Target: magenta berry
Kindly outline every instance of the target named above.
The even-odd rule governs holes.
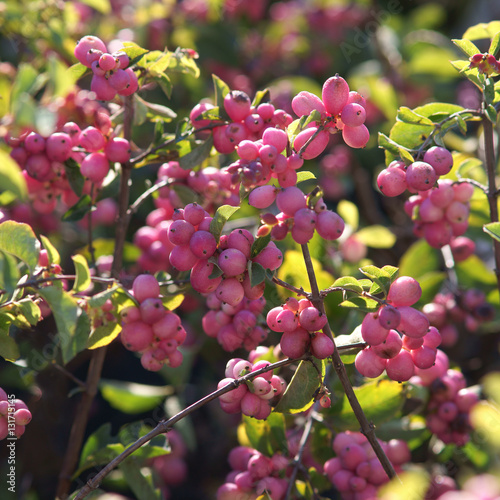
[[[347,103],[349,98],[349,87],[346,81],[340,76],[336,75],[336,76],[331,77],[324,82],[322,90],[322,100],[327,112],[334,116],[339,114]]]

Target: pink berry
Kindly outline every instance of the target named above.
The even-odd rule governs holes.
[[[90,67],[90,65],[87,60],[87,55],[90,50],[94,50],[104,52],[107,50],[105,45],[103,41],[99,38],[95,36],[87,35],[79,40],[74,50],[74,54],[81,64]]]
[[[326,112],[326,108],[321,99],[315,95],[307,91],[300,91],[292,100],[291,105],[293,110],[296,115],[300,117],[305,115],[309,115],[313,110],[317,110],[323,116]]]
[[[341,112],[341,118],[343,123],[347,126],[352,127],[356,127],[363,124],[366,118],[366,111],[364,107],[359,104],[355,103],[349,103],[345,105]]]
[[[129,141],[123,138],[118,137],[114,137],[108,140],[104,148],[104,152],[110,162],[114,162],[123,163],[127,162],[130,158],[131,153],[130,149],[130,145]]]
[[[128,350],[135,351],[144,351],[153,341],[154,337],[152,327],[146,324],[141,321],[137,321],[124,324],[120,336],[122,343]]]
[[[368,142],[370,137],[368,128],[363,124],[356,126],[352,127],[345,125],[342,129],[342,136],[346,144],[351,147],[356,149],[360,148],[364,148]]]
[[[421,161],[416,161],[408,166],[406,173],[406,180],[409,187],[418,191],[427,191],[433,187],[437,179],[437,175],[431,164]]]
[[[406,182],[406,178],[405,171],[398,168],[388,168],[383,170],[380,173],[377,178],[377,184],[381,192],[385,195],[390,197],[394,197],[399,195],[405,192],[407,186]]]
[[[110,85],[107,79],[103,76],[96,74],[94,74],[92,79],[90,89],[95,93],[98,100],[109,101],[114,99],[116,95],[117,91]]]
[[[346,81],[340,76],[336,75],[336,76],[331,77],[324,82],[322,90],[322,100],[327,112],[334,116],[339,114],[348,101],[349,95],[349,87]]]
[[[24,143],[24,148],[28,153],[33,154],[42,153],[45,149],[46,141],[44,137],[39,134],[35,132],[30,132],[26,137]]]
[[[222,302],[227,303],[231,305],[237,305],[243,300],[244,296],[244,291],[243,287],[239,281],[235,278],[226,278],[220,283],[215,292],[218,299]]]
[[[101,131],[95,127],[89,126],[80,132],[79,137],[79,143],[82,148],[89,152],[95,152],[99,151],[103,149],[106,143],[106,141]]]
[[[327,210],[318,214],[316,225],[316,230],[321,237],[327,240],[334,240],[339,238],[342,234],[344,230],[345,226],[343,219],[335,212]]]
[[[296,152],[304,159],[312,159],[317,157],[324,151],[328,144],[330,135],[326,130],[319,130],[319,132],[317,127],[311,126],[302,131],[295,137],[293,146]],[[305,149],[303,149],[305,145]]]
[[[234,248],[228,248],[220,253],[218,260],[218,264],[221,269],[224,273],[226,277],[237,276],[245,272],[247,265],[247,258],[241,251]]]
[[[311,340],[311,351],[314,356],[319,359],[325,359],[332,355],[335,349],[335,345],[331,338],[322,332],[316,332],[313,336]]]
[[[234,122],[238,122],[244,120],[249,113],[250,115],[251,102],[249,96],[245,92],[239,91],[231,91],[225,96],[224,101],[224,108],[228,115]]]
[[[100,152],[94,152],[87,155],[81,163],[81,174],[92,182],[95,183],[99,183],[105,178],[109,171],[109,163],[105,154]]]
[[[192,235],[190,239],[189,244],[190,249],[195,256],[200,259],[208,259],[214,254],[217,247],[217,243],[214,236],[208,231],[198,230]]]
[[[445,148],[438,146],[433,146],[427,150],[423,157],[423,161],[429,163],[434,169],[438,175],[446,175],[452,169],[453,163],[453,158],[451,153]]]
[[[277,191],[275,186],[269,185],[261,186],[256,188],[251,191],[248,200],[249,204],[254,207],[260,209],[264,209],[270,206],[275,200]]]
[[[136,277],[133,283],[132,288],[133,293],[136,300],[140,303],[149,298],[157,298],[160,294],[160,288],[159,284],[157,280],[154,276],[147,274],[143,274]]]
[[[308,348],[310,344],[310,336],[308,332],[300,327],[295,330],[290,332],[285,332],[282,336],[280,342],[280,348],[284,355],[290,358],[298,358],[304,355]]]
[[[388,334],[388,330],[383,326],[381,324],[378,317],[376,313],[368,313],[364,318],[361,327],[361,334],[365,342],[373,346],[378,345],[385,341]]]
[[[388,330],[393,329],[397,329],[400,323],[401,315],[399,311],[395,307],[388,305],[379,309],[378,314],[378,318],[380,325],[384,328]]]
[[[414,365],[411,354],[407,351],[403,349],[393,358],[389,359],[386,364],[386,372],[388,377],[393,380],[400,382],[407,381],[413,376],[414,372]]]
[[[401,314],[401,320],[398,329],[402,334],[415,338],[420,338],[425,336],[429,329],[430,325],[428,318],[425,314],[409,306],[401,306],[397,308]]]
[[[420,285],[413,277],[403,276],[396,279],[391,285],[388,293],[387,300],[395,306],[410,306],[416,303],[420,299],[422,292]]]

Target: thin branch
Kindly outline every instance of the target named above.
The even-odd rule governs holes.
[[[342,361],[338,350],[335,349],[332,355],[332,363],[336,373],[340,380],[347,398],[354,413],[361,427],[361,431],[366,437],[389,478],[398,477],[390,461],[386,455],[375,435],[374,426],[368,422],[354,391],[349,379],[344,365]],[[301,246],[312,291],[312,303],[322,314],[326,315],[326,311],[324,305],[324,300],[321,296],[308,247],[306,243]],[[327,321],[323,332],[333,340],[333,334]]]
[[[488,180],[488,189],[487,196],[490,212],[490,222],[499,222],[499,217],[497,201],[496,170],[496,161],[493,136],[494,132],[493,125],[486,116],[483,116],[483,133],[484,141],[485,163]],[[495,266],[495,272],[497,279],[497,285],[500,291],[500,241],[493,239]]]
[[[103,479],[117,466],[133,453],[145,444],[158,435],[170,431],[175,423],[181,420],[196,410],[200,408],[224,394],[236,388],[240,385],[266,372],[289,365],[302,359],[303,358],[294,359],[288,358],[267,366],[236,379],[219,389],[209,394],[181,411],[169,419],[162,421],[152,430],[136,441],[104,467],[98,474],[88,481],[86,485],[79,491],[73,500],[81,500],[98,487]]]
[[[307,292],[306,293],[302,287],[298,288],[280,279],[275,276],[273,276],[272,281],[280,286],[293,292],[300,296],[303,296],[309,299],[311,294]]]

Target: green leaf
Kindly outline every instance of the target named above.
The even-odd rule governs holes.
[[[72,291],[76,293],[85,291],[91,284],[90,272],[87,261],[84,256],[80,254],[76,254],[71,257],[73,261],[75,268],[76,277]]]
[[[26,263],[32,274],[38,263],[40,248],[40,243],[36,237],[31,227],[27,224],[8,220],[0,224],[0,250],[16,257]]]
[[[218,244],[224,225],[234,213],[239,210],[239,206],[235,207],[230,205],[223,205],[218,208],[210,224],[210,232],[215,238]]]
[[[344,363],[345,364],[350,364],[354,363],[356,355],[362,348],[358,347],[348,348],[349,346],[362,343],[361,344],[365,343],[365,342],[361,334],[361,327],[359,324],[350,335],[340,335],[335,337],[334,340],[337,349],[341,348],[339,352]]]
[[[103,306],[107,300],[112,298],[116,291],[122,289],[118,286],[105,290],[94,295],[89,298],[87,302],[90,308],[99,308]]]
[[[371,312],[376,312],[380,308],[380,304],[376,301],[367,297],[363,297],[359,296],[360,297],[352,297],[344,301],[339,304],[341,307],[355,309],[366,313]]]
[[[278,452],[286,452],[287,448],[287,441],[285,431],[285,418],[281,413],[272,412],[266,420],[259,420],[243,415],[242,422],[242,426],[251,446],[267,456],[272,456]]]
[[[267,247],[267,246],[271,240],[271,236],[269,233],[268,235],[261,237],[257,237],[252,244],[250,254],[250,259],[252,259],[258,255],[263,249]]]
[[[463,36],[464,39],[473,40],[493,38],[500,30],[500,21],[496,20],[488,23],[480,23],[470,27],[467,29]]]
[[[13,256],[7,253],[0,251],[0,289],[5,290],[5,293],[0,296],[1,302],[11,300],[16,290],[21,275],[18,268],[18,262]]]
[[[373,225],[361,229],[355,233],[356,238],[367,246],[373,248],[392,248],[396,241],[396,235],[386,227],[381,225]]]
[[[399,263],[399,271],[401,276],[409,276],[418,280],[428,272],[436,271],[440,269],[441,259],[439,251],[431,247],[422,239],[412,244],[402,256]]]
[[[369,382],[360,387],[355,387],[354,391],[359,402],[367,418],[372,424],[376,426],[392,419],[400,416],[403,405],[406,399],[404,385],[397,382],[382,379],[377,381]],[[341,399],[332,406],[328,413],[334,415],[332,422],[335,427],[339,430],[359,430],[359,424],[345,394],[342,394]]]
[[[171,311],[175,310],[177,308],[183,303],[185,296],[185,295],[179,293],[175,295],[167,296],[162,297],[162,302],[165,307],[166,308]]]
[[[138,44],[128,41],[123,42],[124,47],[120,50],[124,52],[129,56],[130,60],[130,66],[138,62],[143,56],[149,52],[148,50],[141,47]]]
[[[250,280],[251,286],[252,287],[256,286],[265,281],[266,276],[266,272],[264,268],[261,264],[254,262],[249,261],[248,266],[248,272]]]
[[[166,397],[173,393],[171,386],[155,386],[115,380],[101,379],[99,386],[102,397],[114,408],[124,413],[131,414],[137,414],[149,411],[160,405]]]
[[[173,85],[169,77],[164,73],[159,73],[155,75],[154,74],[154,79],[158,84],[168,99],[170,99],[172,93]]]
[[[481,52],[474,43],[473,43],[468,39],[452,39],[452,42],[457,46],[469,57],[471,57],[476,54],[481,53]]]
[[[459,282],[463,287],[476,288],[480,285],[487,287],[496,287],[496,282],[497,284],[495,273],[476,255],[472,255],[464,261],[456,263],[456,270]]]
[[[262,90],[258,90],[255,94],[254,98],[252,102],[252,106],[255,107],[262,103],[267,103],[271,101],[270,90],[267,88]]]
[[[301,361],[282,397],[275,409],[276,412],[293,414],[305,411],[313,405],[316,391],[321,385],[325,371],[325,361],[315,360],[315,363],[321,363],[317,370],[311,361]]]
[[[160,118],[164,121],[168,122],[176,118],[177,114],[171,109],[166,106],[146,101],[135,94],[135,99],[147,108],[149,117],[154,119],[155,118]]]
[[[59,337],[63,360],[66,365],[76,354],[85,349],[90,329],[90,322],[87,315],[77,304],[76,299],[59,287],[53,286],[39,288],[38,292],[42,298],[46,300],[53,314],[57,327]]]
[[[20,356],[19,349],[14,339],[8,335],[8,331],[4,331],[3,329],[0,329],[0,356],[4,358],[7,361],[13,361],[17,360]]]
[[[77,162],[71,158],[65,162],[64,165],[66,176],[71,188],[78,196],[82,196],[85,180],[81,173],[80,168]]]
[[[154,487],[152,475],[149,470],[150,469],[142,468],[142,462],[131,456],[122,462],[118,467],[122,472],[125,479],[137,500],[161,500],[162,496],[160,490]]]
[[[215,106],[219,106],[219,110],[221,115],[224,119],[229,118],[225,110],[223,105],[225,96],[230,92],[230,88],[224,81],[214,74],[212,74],[212,78],[214,87],[215,97]]]
[[[380,487],[380,492],[376,497],[386,500],[398,500],[407,497],[407,492],[412,491],[412,500],[424,500],[430,484],[430,478],[428,473],[422,469],[412,469],[414,470],[403,471],[394,479]]]
[[[483,227],[483,231],[494,239],[498,241],[500,241],[500,222],[490,222],[489,224],[485,224]]]
[[[111,6],[109,0],[81,0],[81,3],[90,7],[94,9],[100,13],[106,15],[111,13]]]
[[[14,196],[20,200],[26,200],[28,192],[25,179],[17,162],[4,151],[0,149],[0,189],[3,191],[10,191]]]
[[[494,36],[491,41],[490,46],[487,53],[491,54],[497,58],[500,52],[500,31],[494,35]]]
[[[404,162],[407,166],[411,164],[415,161],[413,156],[404,148],[400,147],[398,150],[399,155]]]
[[[49,264],[60,264],[60,256],[58,251],[55,247],[46,236],[42,235],[40,235],[40,239],[43,247],[47,252],[48,260],[49,260]]]
[[[68,79],[76,81],[84,76],[86,72],[90,69],[79,62],[69,67],[66,71],[68,75]]]
[[[379,268],[373,265],[369,265],[361,268],[360,267],[360,271],[369,278],[373,280],[381,289],[386,296],[389,287],[391,283],[391,274],[387,271]]]
[[[317,178],[316,177],[312,172],[308,171],[301,171],[297,173],[297,184],[301,182],[307,181],[310,180],[314,180]]]
[[[433,125],[433,122],[428,118],[418,114],[406,106],[401,106],[398,110],[396,118],[398,120],[407,123],[416,124],[420,124]]]
[[[80,455],[79,468],[83,467],[83,464],[87,462],[91,456],[97,452],[98,450],[103,448],[107,445],[117,441],[111,437],[111,423],[108,422],[99,427],[99,428],[88,437],[83,447]]]
[[[333,284],[332,287],[341,287],[346,290],[352,291],[358,293],[363,293],[363,288],[359,283],[357,279],[351,276],[346,276],[337,279]]]
[[[82,219],[92,210],[93,204],[91,197],[87,193],[78,200],[78,202],[67,210],[62,217],[62,220],[66,222],[73,222],[78,221]]]
[[[356,231],[358,227],[359,223],[359,212],[355,204],[347,200],[341,200],[338,204],[337,209],[337,213],[341,216],[345,223],[351,227],[352,231]]]
[[[486,107],[485,112],[488,119],[491,123],[495,125],[497,121],[497,112],[495,108],[495,107],[490,104],[489,103]]]
[[[41,317],[41,313],[40,309],[36,303],[30,298],[26,298],[19,301],[15,302],[15,306],[19,308],[19,312],[26,318],[30,325],[34,326],[40,321]]]
[[[393,156],[397,157],[400,153],[401,146],[392,140],[386,135],[380,132],[378,132],[378,142],[379,148],[382,148],[386,150],[392,154]]]
[[[191,169],[201,164],[205,159],[209,157],[213,144],[213,139],[211,135],[209,138],[193,149],[190,152],[179,158],[177,160],[180,166],[184,169]]]
[[[104,325],[97,327],[90,335],[87,342],[87,348],[92,350],[101,347],[108,345],[119,335],[122,329],[121,324],[111,322]]]
[[[483,93],[485,101],[487,104],[491,105],[494,103],[495,97],[495,93],[494,82],[492,78],[487,78],[484,85],[484,93]]]

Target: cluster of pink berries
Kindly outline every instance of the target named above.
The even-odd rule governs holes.
[[[259,298],[251,300],[245,297],[240,303],[234,306],[221,302],[213,292],[207,296],[206,303],[210,310],[202,317],[202,327],[205,333],[209,336],[217,339],[220,345],[227,351],[233,351],[239,348],[243,348],[249,351],[255,349],[267,338],[268,332],[258,324],[260,315],[261,315],[265,306],[266,302],[263,296]]]
[[[320,182],[325,198],[333,200],[337,200],[347,197],[349,182],[349,175],[351,172],[351,167],[354,161],[351,149],[341,143],[332,148],[330,152],[322,157],[319,163],[320,170],[322,174]]]
[[[279,396],[284,392],[286,385],[285,381],[281,377],[274,375],[272,370],[269,370],[226,393],[219,397],[219,401],[223,410],[230,414],[239,413],[262,420],[266,419],[272,411],[271,402],[275,397]],[[225,378],[220,381],[218,385],[218,389],[222,388],[237,379],[247,374],[269,366],[270,362],[261,360],[254,363],[240,358],[233,358],[227,362],[225,373]]]
[[[431,368],[416,371],[416,376],[412,378],[412,382],[429,388],[430,396],[426,409],[426,427],[446,444],[454,443],[462,447],[469,441],[471,428],[470,424],[469,413],[479,400],[478,394],[474,390],[467,388],[465,378],[460,371],[449,368],[449,360],[445,353],[438,350],[435,363]]]
[[[309,115],[312,111],[317,111],[321,117],[319,123],[313,122],[303,130],[295,137],[293,145],[296,152],[300,152],[301,159],[311,159],[317,157],[325,150],[329,142],[330,133],[336,133],[342,130],[342,136],[346,144],[353,148],[364,148],[369,140],[369,130],[364,124],[366,117],[366,101],[357,91],[350,91],[349,86],[343,78],[337,75],[326,80],[322,86],[322,99],[307,91],[301,91],[292,100],[292,108],[295,114],[300,117]]]
[[[390,379],[401,382],[409,380],[414,374],[416,368],[426,369],[434,365],[437,349],[441,342],[441,335],[435,327],[431,327],[427,316],[423,313],[412,307],[420,298],[422,293],[419,283],[411,277],[399,277],[391,284],[387,296],[388,304],[382,305],[376,313],[367,313],[361,325],[361,335],[369,346],[358,353],[355,360],[355,366],[364,377],[374,378],[380,376],[385,371]]]
[[[269,213],[263,214],[261,217],[263,224],[259,230],[259,235],[270,233],[274,240],[283,240],[290,231],[293,240],[300,244],[305,244],[313,237],[315,229],[322,238],[329,240],[336,240],[342,235],[345,225],[343,219],[336,213],[328,209],[321,198],[316,201],[313,208],[308,207],[308,198],[298,187],[294,186],[279,189],[271,185],[257,187],[249,194],[249,204],[259,209],[268,208],[275,200],[277,208],[281,211],[276,215]]]
[[[184,169],[175,161],[171,161],[161,165],[158,171],[157,178],[157,182],[169,181],[169,186],[161,187],[158,192],[159,197],[154,200],[157,204],[167,209],[178,208],[184,205],[176,191],[176,187],[183,186],[187,187],[203,198],[203,207],[209,211],[215,211],[217,207],[226,204],[237,206],[240,202],[237,188],[232,186],[231,181],[231,177],[226,168],[206,167],[198,170]]]
[[[390,163],[388,167],[380,172],[377,178],[377,183],[380,190],[384,195],[391,197],[397,196],[408,190],[413,193],[427,191],[433,187],[440,176],[445,175],[450,172],[453,166],[453,158],[451,153],[445,148],[438,146],[433,146],[426,151],[422,161],[416,161],[407,166],[402,161],[396,160]]]
[[[7,394],[1,387],[0,390],[0,441],[8,437],[15,438],[21,437],[25,431],[25,426],[32,420],[32,415],[27,406],[23,401]]]
[[[58,196],[61,196],[66,205],[70,206],[77,202],[78,198],[71,188],[66,175],[64,162],[71,158],[79,163],[81,174],[91,183],[100,185],[109,171],[111,163],[128,161],[130,157],[130,145],[127,140],[119,137],[110,136],[111,126],[108,115],[100,113],[101,127],[89,126],[82,130],[76,122],[66,122],[59,131],[53,133],[46,138],[33,131],[24,134],[18,138],[8,138],[9,145],[13,148],[10,154],[22,168],[35,209],[42,213],[52,213],[56,207]],[[87,185],[84,190],[89,191],[91,185]]]
[[[193,203],[174,214],[175,219],[169,227],[168,236],[172,244],[176,245],[170,253],[170,263],[177,269],[181,271],[191,270],[190,278],[192,287],[201,294],[213,292],[219,300],[232,306],[236,306],[246,297],[252,300],[261,297],[264,291],[264,282],[252,287],[248,267],[252,262],[262,265],[266,269],[275,270],[281,265],[283,257],[281,252],[273,242],[269,242],[265,248],[252,258],[251,254],[254,237],[250,232],[244,229],[235,229],[228,235],[222,235],[218,244],[210,231],[210,223],[212,219],[200,206]],[[218,269],[222,272],[215,277],[211,277],[213,272]]]
[[[321,331],[327,322],[327,317],[323,314],[306,298],[298,300],[293,297],[289,297],[283,306],[278,306],[270,310],[267,315],[267,324],[272,331],[279,332],[283,332],[280,342],[280,347],[283,354],[291,358],[299,358],[309,351],[318,359],[324,359],[332,355],[335,348],[335,344],[331,338]]]
[[[324,473],[334,486],[340,493],[343,500],[372,500],[377,498],[377,489],[382,485],[388,482],[389,478],[386,473],[365,436],[359,432],[346,431],[336,435],[333,441],[333,449],[336,456],[326,461],[324,465]],[[397,472],[401,471],[401,466],[410,461],[411,457],[407,443],[401,440],[393,439],[387,442],[379,441],[381,446]]]
[[[456,325],[461,324],[470,332],[476,332],[482,322],[492,321],[494,314],[494,307],[486,301],[486,297],[484,292],[478,289],[471,288],[458,295],[451,293],[440,293],[435,296],[433,301],[423,306],[422,311],[428,318],[431,325],[439,329],[442,337],[442,345],[446,347],[454,346],[459,336],[459,332]]]
[[[282,154],[288,146],[288,134],[280,128],[269,127],[264,130],[261,139],[254,141],[246,139],[239,142],[235,150],[240,158],[227,167],[227,172],[231,174],[232,189],[239,190],[240,184],[247,190],[259,186],[264,186],[274,177],[281,187],[295,186],[297,182],[297,170],[302,167],[304,161],[295,152],[287,156]]]
[[[437,500],[498,500],[500,497],[500,480],[497,475],[483,473],[471,476],[463,484],[460,491],[456,490],[456,488],[450,489],[438,497]]]
[[[188,467],[185,459],[187,454],[187,447],[180,433],[173,429],[167,433],[168,445],[170,449],[170,453],[152,458],[150,463],[161,483],[162,499],[167,500],[172,497],[169,487],[176,486],[186,481],[188,474]]]
[[[197,129],[213,126],[211,130],[215,148],[219,153],[226,154],[232,153],[238,144],[244,140],[255,141],[261,138],[264,131],[269,127],[277,127],[284,129],[293,122],[293,118],[283,110],[277,109],[270,103],[262,103],[254,108],[249,97],[244,91],[231,91],[224,97],[223,106],[231,122],[223,125],[219,119],[214,120],[201,118],[201,114],[215,107],[208,103],[201,103],[195,106],[190,114],[191,123]]]
[[[112,54],[108,53],[106,46],[100,38],[88,34],[79,40],[74,50],[74,54],[80,63],[92,70],[93,74],[91,85],[91,90],[95,93],[98,100],[110,101],[114,99],[117,94],[123,96],[130,96],[138,90],[138,80],[136,75],[131,67],[129,67],[130,60],[127,54],[121,50]]]
[[[416,236],[425,238],[428,244],[435,248],[441,248],[448,244],[452,245],[453,240],[465,233],[468,227],[468,220],[470,208],[469,201],[473,195],[474,187],[468,183],[454,183],[450,180],[438,180],[437,186],[412,196],[405,203],[405,211],[414,221],[413,231]],[[473,244],[464,245],[462,241],[461,246],[461,252],[457,252],[458,244],[454,245],[455,249],[454,255],[463,260],[472,254],[475,248]]]
[[[267,498],[274,500],[283,500],[287,491],[288,481],[283,477],[290,462],[288,458],[279,453],[269,457],[250,447],[238,446],[230,451],[228,461],[232,470],[226,478],[226,482],[217,489],[217,500],[254,500],[267,493]]]
[[[122,330],[120,334],[121,341],[128,350],[141,353],[141,363],[144,368],[151,371],[158,371],[165,365],[175,368],[181,365],[184,355],[177,349],[184,341],[186,337],[186,332],[182,326],[179,316],[164,307],[160,294],[160,285],[153,275],[143,274],[136,277],[132,286],[132,292],[139,305],[128,307],[122,311]]]
[[[500,74],[500,61],[496,59],[493,54],[485,53],[477,53],[470,57],[469,60],[470,63],[469,68],[477,68],[479,72],[487,75],[496,74]]]

